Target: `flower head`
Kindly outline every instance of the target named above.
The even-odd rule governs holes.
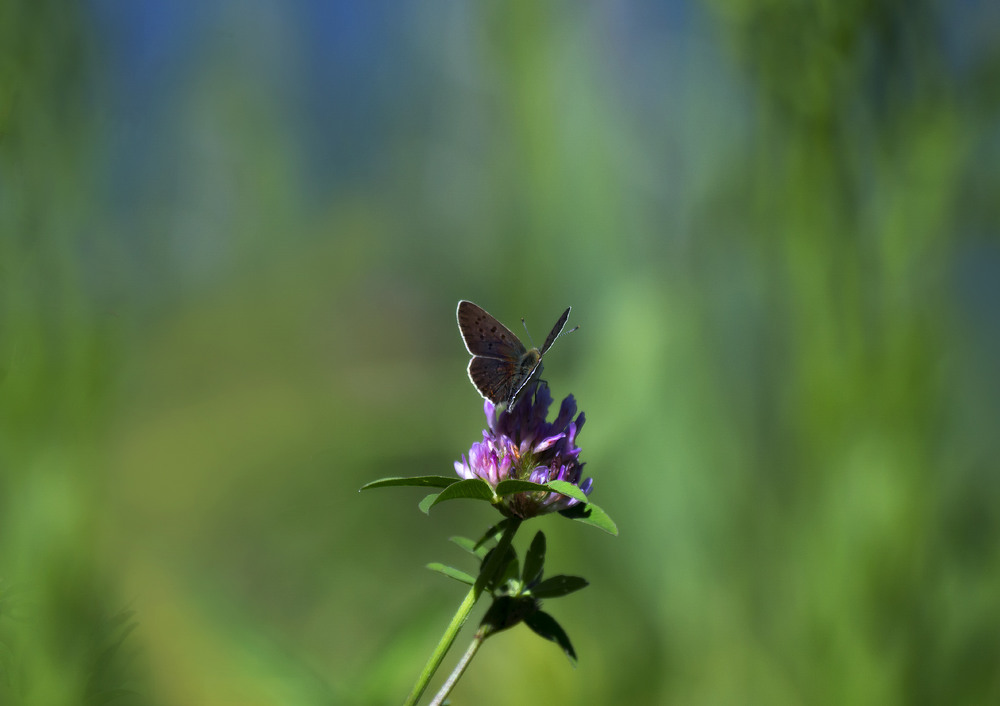
[[[552,398],[547,385],[532,383],[533,389],[525,390],[523,397],[509,408],[498,412],[496,406],[488,400],[483,404],[488,426],[483,432],[483,440],[472,445],[468,454],[455,464],[456,473],[464,479],[481,478],[495,488],[501,481],[515,479],[541,484],[556,480],[566,481],[576,485],[587,495],[591,490],[592,478],[581,482],[583,464],[579,460],[580,448],[575,445],[577,436],[585,420],[583,412],[576,416],[577,406],[572,394],[565,398],[556,417],[551,423],[546,421]],[[525,519],[547,513],[564,510],[575,505],[580,501],[558,493],[537,491],[518,493],[504,497],[500,510],[506,515]]]

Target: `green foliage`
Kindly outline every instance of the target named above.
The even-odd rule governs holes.
[[[594,526],[610,534],[617,536],[618,532],[617,526],[614,522],[600,507],[593,503],[589,503],[575,505],[568,509],[560,512],[560,514],[571,519]]]
[[[521,480],[504,480],[497,484],[496,491],[497,496],[502,497],[521,492],[547,492],[548,488],[544,485]]]
[[[527,552],[525,558],[523,577],[524,582],[529,585],[537,583],[541,578],[543,572],[546,548],[546,543],[544,534],[539,531],[535,535]]]
[[[553,617],[540,610],[540,598],[553,598],[566,595],[587,586],[588,582],[582,578],[559,575],[543,581],[546,540],[544,534],[539,531],[534,537],[526,555],[523,572],[519,570],[519,562],[517,554],[513,547],[509,547],[497,577],[487,581],[487,588],[493,595],[493,602],[482,619],[478,635],[484,640],[517,625],[522,622],[538,635],[559,645],[575,667],[577,663],[577,656],[566,633]]]
[[[427,564],[427,568],[434,571],[465,584],[471,586],[475,583],[475,578],[465,572],[436,562]]]
[[[477,478],[463,480],[434,476],[411,477],[399,477],[384,478],[367,483],[359,490],[387,487],[411,486],[418,487],[442,487],[446,489],[440,493],[426,496],[419,504],[419,509],[426,514],[436,505],[449,500],[464,499],[485,500],[495,504],[502,497],[521,492],[535,492],[542,493],[557,492],[581,500],[581,504],[559,513],[564,516],[599,528],[613,535],[618,535],[617,526],[601,508],[590,502],[585,494],[574,484],[562,481],[554,481],[544,484],[539,484],[517,480],[500,481],[495,491],[485,480]],[[488,532],[484,540],[492,535]],[[481,546],[482,540],[475,546]]]
[[[542,581],[538,581],[531,589],[531,594],[538,598],[553,598],[563,596],[579,590],[589,585],[589,582],[581,577],[574,576],[558,575]]]
[[[485,581],[485,589],[492,593],[505,593],[509,591],[510,587],[518,578],[520,574],[518,554],[512,546],[508,546],[498,560],[498,569],[491,575],[483,574]],[[496,549],[488,551],[482,562],[482,568],[486,567]]]
[[[505,519],[490,527],[476,542],[474,548],[478,551],[482,551],[488,543],[499,540],[500,538],[510,525],[513,520]]]
[[[569,482],[556,480],[546,483],[548,489],[558,492],[578,500],[583,503],[588,503],[588,498],[579,487]]]
[[[450,486],[440,493],[431,505],[431,507],[445,501],[459,499],[470,499],[483,500],[492,502],[496,497],[492,488],[486,481],[478,478],[473,478],[460,481]]]
[[[450,538],[451,541],[464,550],[471,554],[481,559],[486,550],[481,547],[477,547],[476,542],[470,539],[463,537],[455,536]]]
[[[418,487],[435,487],[446,488],[454,484],[460,482],[458,478],[452,477],[430,476],[424,476],[420,477],[401,477],[383,478],[367,483],[360,488],[360,490],[365,490],[384,487],[397,487],[401,486]]]
[[[550,615],[543,611],[536,611],[525,618],[525,624],[538,635],[559,645],[575,668],[578,661],[577,656],[568,636],[562,628]]]

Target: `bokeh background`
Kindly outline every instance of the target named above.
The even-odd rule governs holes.
[[[549,535],[548,571],[587,576],[589,589],[546,606],[573,638],[581,663],[574,671],[557,648],[520,627],[488,641],[453,695],[454,704],[911,704],[1000,703],[1000,242],[1000,4],[983,1],[707,2],[351,2],[12,0],[0,3],[0,702],[7,704],[399,704],[465,591],[422,566],[436,560],[473,570],[449,535],[477,535],[497,519],[486,505],[455,503],[421,514],[417,489],[356,492],[365,481],[388,475],[447,474],[483,428],[481,400],[469,383],[453,310],[460,297],[476,301],[517,331],[522,315],[538,342],[567,305],[580,328],[546,356],[546,376],[557,398],[573,392],[588,417],[580,441],[597,502],[620,524],[619,538],[557,517],[530,522],[517,542],[522,550],[536,528]],[[465,632],[443,666],[449,671],[469,635]]]

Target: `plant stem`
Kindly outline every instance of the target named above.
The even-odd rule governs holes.
[[[458,680],[463,674],[471,660],[474,656],[485,639],[482,628],[475,635],[467,650],[449,677],[431,702],[429,706],[441,706],[454,687]]]
[[[512,541],[514,535],[521,524],[521,520],[512,518],[508,522],[507,526],[496,547],[491,554],[488,562],[482,568],[476,581],[465,597],[418,678],[403,706],[415,706],[441,662],[453,643],[490,578],[494,574]]]

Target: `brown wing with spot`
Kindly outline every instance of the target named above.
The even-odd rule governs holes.
[[[526,348],[512,332],[496,319],[480,307],[471,302],[464,300],[459,302],[457,313],[458,326],[468,351],[474,355],[510,361],[513,366],[526,353]]]
[[[476,356],[471,359],[468,368],[468,373],[471,381],[483,396],[496,404],[509,402],[514,392],[521,386],[516,363],[498,359]]]

